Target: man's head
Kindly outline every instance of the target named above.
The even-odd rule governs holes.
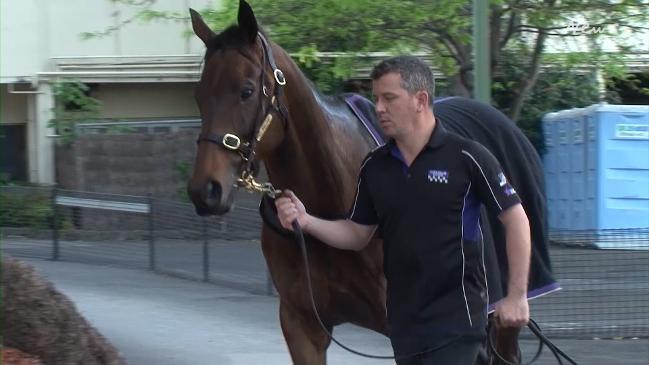
[[[371,73],[373,92],[376,104],[376,112],[380,120],[382,129],[387,136],[394,138],[407,132],[416,125],[416,121],[426,117],[428,113],[432,114],[432,107],[434,96],[434,79],[432,71],[425,63],[416,57],[408,56],[399,56],[384,60],[374,67]]]

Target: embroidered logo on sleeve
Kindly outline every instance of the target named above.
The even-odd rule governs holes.
[[[507,179],[504,174],[505,173],[500,172],[498,175],[499,185],[500,187],[504,187],[507,183]]]
[[[499,186],[502,187],[504,192],[506,196],[510,196],[516,194],[516,192],[514,188],[509,184],[506,177],[501,171],[498,175]]]
[[[448,182],[448,178],[449,174],[448,171],[436,170],[429,170],[428,175],[428,180],[431,182],[442,183],[447,184]]]

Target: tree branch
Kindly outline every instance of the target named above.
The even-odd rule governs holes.
[[[513,91],[513,99],[510,105],[509,112],[508,111],[509,116],[512,120],[517,121],[520,115],[524,99],[536,82],[540,68],[540,61],[547,36],[547,33],[540,32],[536,38],[534,50],[532,53],[530,61],[526,69],[526,75],[528,76],[519,81]]]

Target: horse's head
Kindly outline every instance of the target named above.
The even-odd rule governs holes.
[[[282,72],[277,69],[270,46],[260,31],[251,7],[244,1],[240,1],[238,23],[215,35],[197,12],[190,10],[194,33],[207,45],[203,71],[195,92],[195,97],[201,114],[202,124],[192,176],[188,184],[188,193],[199,215],[224,214],[232,208],[234,187],[255,173],[259,162],[284,139],[286,116],[280,103],[282,86],[285,82]]]

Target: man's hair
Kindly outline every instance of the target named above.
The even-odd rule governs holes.
[[[429,96],[429,105],[432,107],[434,99],[435,83],[434,76],[430,68],[425,62],[418,58],[413,56],[396,56],[382,61],[374,67],[370,75],[372,80],[376,80],[389,73],[397,73],[401,75],[402,81],[401,86],[412,95],[418,91],[423,90],[427,92]]]

